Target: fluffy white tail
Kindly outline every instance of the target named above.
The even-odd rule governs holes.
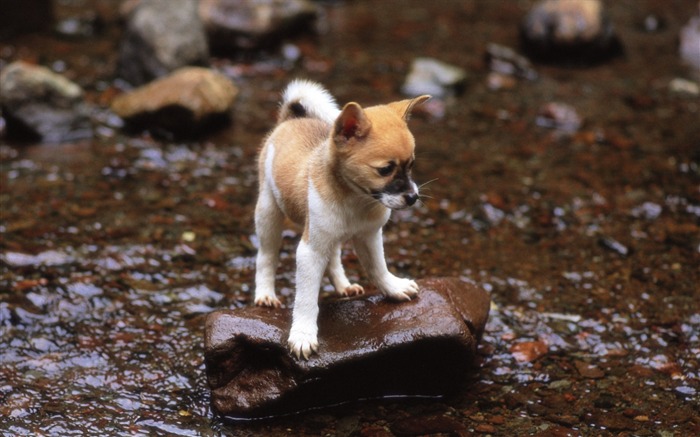
[[[316,83],[304,80],[294,80],[287,87],[284,92],[278,119],[279,123],[292,118],[302,118],[306,117],[319,119],[328,123],[332,124],[340,113],[340,110],[332,95],[324,88],[320,85]]]

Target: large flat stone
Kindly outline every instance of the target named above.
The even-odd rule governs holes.
[[[482,288],[453,278],[432,278],[417,281],[421,289],[418,299],[404,303],[391,302],[378,295],[329,301],[321,304],[319,320],[319,353],[306,361],[297,360],[287,351],[286,342],[291,320],[291,309],[249,308],[213,312],[207,317],[205,333],[205,360],[207,377],[212,393],[212,406],[218,414],[235,418],[261,417],[289,413],[361,399],[395,396],[437,396],[453,393],[467,377],[488,316],[490,298]]]

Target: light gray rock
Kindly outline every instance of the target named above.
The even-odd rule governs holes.
[[[18,60],[4,68],[0,74],[0,103],[7,125],[7,135],[18,139],[48,143],[68,142],[91,137],[92,129],[88,108],[83,99],[83,90],[75,83],[45,67],[34,65]]]
[[[189,65],[208,65],[209,49],[204,28],[199,16],[197,0],[141,0],[128,12],[126,29],[120,48],[118,64],[118,75],[133,85],[140,85],[167,74],[181,67]]]
[[[437,98],[441,98],[453,95],[461,94],[463,91],[467,75],[463,69],[431,58],[416,58],[412,63],[411,68],[401,89],[402,93],[409,96],[418,96],[427,94]]]
[[[700,1],[697,9],[699,9],[698,14],[692,17],[685,26],[681,29],[679,37],[680,42],[679,47],[680,55],[684,62],[690,66],[695,70],[696,76],[700,78]]]

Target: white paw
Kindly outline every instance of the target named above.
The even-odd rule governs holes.
[[[384,282],[384,287],[382,287],[382,291],[389,299],[397,301],[408,301],[418,296],[419,287],[416,282],[409,279],[400,278],[393,276]]]
[[[256,296],[254,302],[256,306],[270,307],[279,308],[281,307],[281,302],[275,295],[264,294],[260,296]]]
[[[363,295],[365,291],[364,290],[364,289],[361,285],[357,284],[351,284],[343,289],[343,290],[338,291],[339,296],[347,297]]]
[[[317,335],[314,333],[305,332],[292,328],[289,337],[288,344],[290,351],[299,359],[307,360],[313,353],[317,353],[318,347]]]

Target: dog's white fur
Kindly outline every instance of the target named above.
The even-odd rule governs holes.
[[[365,293],[362,287],[349,281],[341,265],[341,245],[351,240],[361,263],[370,279],[387,297],[401,302],[417,297],[418,287],[414,281],[397,277],[388,271],[383,253],[382,228],[389,218],[391,210],[409,207],[418,198],[418,188],[410,177],[410,167],[413,161],[414,140],[406,125],[406,120],[413,106],[426,100],[429,96],[364,109],[355,103],[350,103],[341,110],[331,95],[322,86],[306,81],[294,81],[285,89],[277,126],[264,141],[259,158],[259,195],[255,213],[256,230],[260,243],[256,264],[255,305],[279,307],[281,303],[275,295],[274,282],[285,216],[304,229],[296,253],[296,295],[288,344],[294,354],[305,359],[318,350],[318,297],[324,271],[328,274],[335,289],[342,297]],[[383,174],[392,169],[391,176]]]

